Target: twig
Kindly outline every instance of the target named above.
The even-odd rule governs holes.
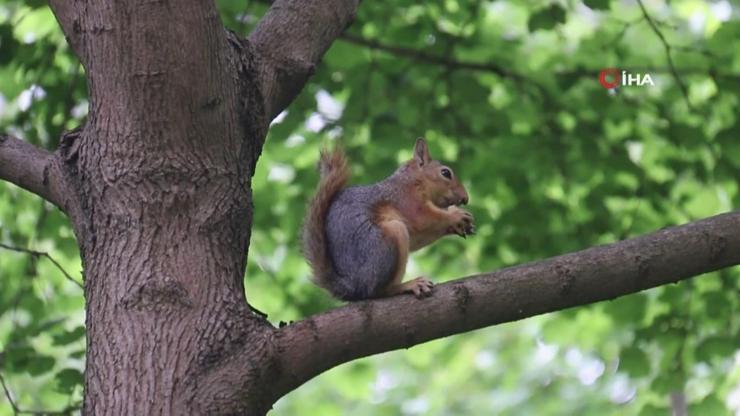
[[[675,50],[687,53],[693,53],[703,55],[704,57],[716,59],[717,55],[708,50],[698,47],[694,47],[683,45],[672,45],[671,48]]]
[[[0,373],[0,384],[4,390],[5,396],[10,404],[14,415],[31,415],[44,416],[69,415],[73,412],[81,408],[81,404],[79,403],[72,404],[60,410],[55,411],[41,410],[31,410],[21,409],[13,399],[9,389],[6,384],[4,377]]]
[[[4,378],[1,373],[0,376],[0,386],[1,384],[5,395],[13,410],[14,415],[18,415],[19,414],[19,410],[16,404],[13,399],[11,394],[5,382]]]
[[[62,272],[66,279],[72,282],[84,290],[84,286],[70,275],[52,256],[47,253],[18,247],[11,246],[1,243],[0,244],[0,248],[12,251],[29,254],[35,257],[45,257],[50,261]]]
[[[648,13],[642,1],[643,0],[636,0],[646,20],[654,32],[659,38],[664,47],[666,54],[669,67],[685,99],[687,105],[689,109],[693,109],[690,102],[687,88],[679,76],[672,59],[671,52],[671,46],[667,41],[664,36]]]
[[[490,63],[461,61],[447,57],[439,56],[412,48],[398,46],[385,44],[375,40],[366,39],[350,33],[344,32],[339,39],[358,45],[364,46],[372,49],[384,51],[394,55],[413,59],[419,61],[447,67],[453,69],[464,69],[480,71],[492,72],[503,76],[515,78],[523,78],[518,74],[514,73],[496,64]]]

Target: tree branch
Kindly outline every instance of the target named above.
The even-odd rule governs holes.
[[[375,50],[383,51],[395,56],[414,60],[430,64],[442,66],[451,69],[457,69],[488,72],[494,73],[503,77],[507,77],[517,79],[525,78],[495,63],[462,61],[449,57],[436,55],[412,48],[386,44],[380,42],[376,40],[368,39],[349,33],[345,33],[341,35],[341,39],[347,42]]]
[[[45,257],[63,274],[65,278],[84,290],[83,284],[78,281],[71,276],[51,255],[46,252],[44,252],[23,248],[8,245],[0,243],[0,248],[7,250],[21,253],[25,253],[35,257]]]
[[[54,154],[12,136],[0,134],[0,179],[6,180],[42,197],[56,205],[66,212],[64,205],[64,197],[65,192],[58,162]]]
[[[610,299],[666,284],[740,263],[740,211],[658,231],[639,237],[493,272],[470,277],[437,286],[431,297],[419,300],[410,295],[354,303],[307,318],[276,331],[276,348],[279,354],[280,379],[274,393],[279,397],[313,377],[337,365],[362,357],[401,348],[407,348],[434,339],[549,312]]]
[[[322,56],[332,43],[354,19],[359,0],[276,0],[248,38],[258,56],[258,75],[268,121],[273,119],[295,98],[314,71]]]
[[[668,65],[673,76],[676,81],[688,107],[691,111],[692,107],[689,99],[688,90],[679,75],[674,65],[671,53],[671,46],[648,13],[642,1],[643,0],[637,0],[637,2],[645,19],[653,31],[659,38],[665,50]]]
[[[79,12],[76,8],[78,2],[65,0],[49,0],[49,5],[53,13],[63,32],[68,43],[78,57],[83,61],[84,55],[81,46],[81,37],[82,33],[79,24]]]
[[[399,58],[407,59],[426,64],[440,66],[450,70],[464,70],[493,73],[503,77],[521,81],[532,82],[532,79],[523,74],[511,70],[492,62],[459,60],[451,57],[432,54],[418,49],[384,43],[378,40],[361,37],[346,31],[340,36],[340,40],[370,49],[384,52]],[[706,68],[694,67],[677,68],[673,65],[666,68],[650,66],[641,67],[637,66],[628,66],[628,70],[651,72],[670,72],[672,76],[676,77],[679,70],[685,74],[707,75],[711,73]],[[553,71],[552,75],[571,77],[589,77],[595,79],[597,74],[602,68],[576,68],[572,69]],[[672,45],[667,45],[671,50],[677,49],[710,57],[711,52],[701,49]],[[613,40],[606,43],[610,47],[620,40],[625,29],[645,19],[643,18],[636,21],[624,23],[624,28]],[[712,70],[719,77],[733,79],[740,78],[736,74],[720,72]],[[677,78],[679,83],[682,81]]]

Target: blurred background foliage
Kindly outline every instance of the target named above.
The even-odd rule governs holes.
[[[299,98],[274,121],[254,179],[255,217],[245,286],[251,303],[274,322],[297,320],[339,304],[308,282],[309,270],[299,253],[298,235],[306,203],[318,182],[315,167],[320,146],[341,140],[351,157],[355,184],[379,181],[410,155],[414,137],[426,136],[436,157],[450,162],[469,190],[479,234],[467,240],[448,238],[413,256],[408,275],[428,274],[439,282],[618,240],[727,211],[739,206],[740,128],[737,118],[740,95],[740,4],[728,1],[671,0],[497,1],[445,0],[423,3],[406,0],[363,2],[354,25],[334,44]],[[327,372],[281,400],[272,412],[277,415],[666,415],[684,406],[694,415],[740,415],[740,273],[736,267],[688,281],[605,302],[507,324],[353,362]],[[71,411],[81,402],[85,347],[81,267],[76,242],[67,220],[52,206],[8,183],[0,183],[0,374],[4,391],[0,396],[0,416],[19,410]],[[0,130],[54,150],[61,132],[84,123],[87,111],[84,71],[69,49],[45,1],[0,1]],[[217,0],[225,25],[247,35],[270,5],[265,1]],[[597,83],[598,72],[607,66],[652,76],[655,86],[624,86],[610,92]]]

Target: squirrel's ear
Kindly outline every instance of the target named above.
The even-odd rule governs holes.
[[[421,166],[428,164],[431,160],[431,156],[430,156],[428,147],[424,139],[420,137],[421,138],[417,138],[414,149],[414,160]]]

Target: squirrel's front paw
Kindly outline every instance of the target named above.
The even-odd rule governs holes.
[[[475,232],[474,223],[474,219],[471,213],[455,206],[448,208],[452,210],[453,224],[448,229],[448,233],[452,234],[456,234],[464,238],[468,235],[473,235]]]

